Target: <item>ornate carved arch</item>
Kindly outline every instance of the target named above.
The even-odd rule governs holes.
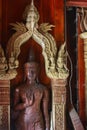
[[[59,52],[57,50],[56,42],[52,35],[48,32],[54,26],[49,24],[50,23],[42,23],[39,27],[38,22],[39,18],[39,14],[32,0],[31,4],[26,7],[24,14],[24,18],[26,22],[25,24],[23,23],[18,23],[18,22],[14,24],[15,23],[10,24],[12,25],[14,30],[16,31],[9,40],[8,42],[7,51],[7,57],[8,62],[7,67],[8,65],[8,71],[6,71],[6,73],[1,76],[0,75],[0,79],[6,79],[4,78],[14,79],[17,74],[16,68],[20,65],[19,64],[18,57],[20,53],[20,49],[21,45],[25,43],[31,38],[42,47],[42,53],[44,57],[45,63],[45,68],[47,76],[52,79],[54,78],[57,79],[66,79],[68,75],[68,70],[66,66],[66,61],[67,53],[65,47],[65,43],[61,45]]]

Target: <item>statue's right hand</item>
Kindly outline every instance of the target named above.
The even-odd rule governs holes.
[[[32,105],[34,100],[34,95],[33,94],[29,97],[28,98],[24,92],[22,95],[22,102],[24,103],[24,107],[27,107]]]
[[[29,103],[27,98],[26,96],[24,104],[26,108],[27,107],[29,106]]]

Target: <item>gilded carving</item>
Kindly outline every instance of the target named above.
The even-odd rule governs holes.
[[[87,30],[87,8],[77,8],[77,12],[80,18],[80,26],[81,32],[86,32]]]
[[[8,69],[7,61],[5,56],[4,51],[1,45],[0,46],[0,75],[1,75],[5,74],[7,69]]]
[[[8,106],[3,106],[3,114],[2,119],[3,127],[4,127],[8,129],[8,123],[7,125],[8,119]]]
[[[6,56],[5,56],[4,51],[1,45],[0,45],[0,80],[8,80],[8,79],[12,79],[15,78],[15,77],[17,74],[16,70],[14,68],[17,68],[18,67],[18,63],[19,63],[18,60],[15,60],[13,61],[14,57],[12,57],[12,54],[11,57],[9,58],[9,65],[7,61]],[[12,69],[12,63],[15,64]],[[14,63],[13,62],[14,62]],[[11,71],[10,71],[11,70]]]
[[[64,130],[64,119],[65,121],[64,116],[64,104],[57,104],[59,105],[55,105],[55,128],[56,126],[55,130]]]
[[[8,106],[4,105],[6,106],[3,105],[1,106],[0,107],[0,129],[3,130],[10,130],[8,129],[9,127],[7,121],[8,123],[8,114],[9,116],[8,111]]]
[[[52,93],[53,97],[52,98],[53,102],[52,107],[52,117],[51,122],[53,122],[52,127],[53,128],[50,130],[54,130],[52,129],[56,130],[65,130],[65,125],[66,127],[65,122],[65,113],[66,105],[65,107],[66,101],[66,87],[65,89],[66,84],[66,80],[62,79],[55,79],[51,80],[52,89]]]
[[[65,58],[66,60],[67,55],[65,47],[65,43],[60,47],[59,54],[57,51],[56,41],[55,40],[51,34],[47,32],[54,26],[49,24],[50,23],[42,23],[39,27],[38,22],[39,18],[39,14],[32,0],[31,5],[28,5],[25,10],[24,15],[23,15],[26,22],[25,24],[21,23],[11,24],[12,25],[14,30],[16,30],[16,32],[10,39],[8,43],[8,51],[10,47],[10,49],[13,54],[16,61],[20,53],[20,48],[22,44],[23,44],[31,38],[37,42],[42,48],[43,51],[42,52],[43,55],[45,60],[45,68],[47,76],[51,78],[67,78],[69,73],[67,67],[66,68],[66,63]],[[10,56],[11,58],[11,53]]]

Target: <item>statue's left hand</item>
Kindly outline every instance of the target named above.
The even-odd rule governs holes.
[[[34,100],[34,95],[32,94],[30,98],[31,99],[28,99],[29,106],[33,104]]]

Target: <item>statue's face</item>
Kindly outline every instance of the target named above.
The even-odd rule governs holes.
[[[36,12],[32,11],[28,13],[26,21],[26,25],[27,29],[30,29],[30,26],[32,30],[36,24],[38,20],[38,16],[37,16]]]
[[[5,57],[2,57],[1,61],[3,62],[1,63],[4,63],[6,59]]]
[[[35,12],[31,11],[28,15],[27,18],[27,22],[33,23],[31,22],[35,23],[37,20],[37,16]]]
[[[31,65],[27,67],[26,65],[25,70],[25,72],[26,78],[30,81],[28,82],[33,83],[35,80],[37,76],[37,67],[34,65],[35,66]]]

